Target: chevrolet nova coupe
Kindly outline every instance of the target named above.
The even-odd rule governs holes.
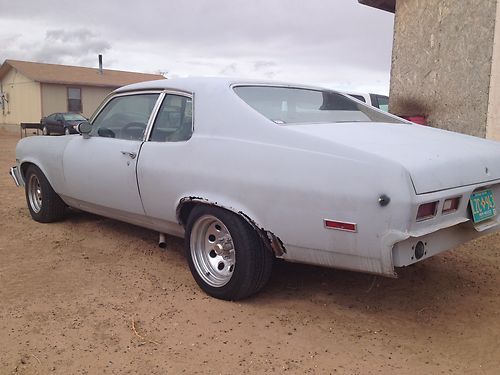
[[[495,202],[500,198],[500,143],[413,124],[353,100],[341,93],[314,87],[268,82],[241,81],[215,78],[188,78],[148,82],[126,86],[115,91],[106,99],[88,123],[79,123],[80,136],[22,138],[16,149],[16,165],[10,171],[17,185],[24,185],[28,208],[34,220],[44,222],[60,221],[71,207],[149,228],[164,234],[184,237],[188,264],[195,280],[206,293],[217,298],[235,300],[255,294],[269,279],[275,259],[365,272],[394,277],[398,268],[410,265],[500,228]]]

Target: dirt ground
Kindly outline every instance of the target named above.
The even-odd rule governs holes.
[[[0,374],[220,374],[287,372],[297,374],[448,374],[498,374],[500,370],[500,235],[493,235],[402,270],[399,279],[389,279],[363,274],[278,262],[269,284],[260,294],[241,302],[224,302],[205,296],[192,279],[182,252],[182,240],[169,236],[167,250],[158,249],[156,232],[81,212],[72,212],[63,223],[38,224],[29,217],[23,190],[16,188],[7,172],[15,160],[14,149],[18,136],[2,132],[0,136],[0,187],[2,204],[0,208]]]

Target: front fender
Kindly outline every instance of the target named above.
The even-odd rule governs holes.
[[[61,194],[65,194],[65,187],[62,156],[69,137],[60,137],[32,136],[34,137],[25,138],[18,142],[16,149],[16,159],[21,171],[23,179],[30,164],[36,165],[43,173],[56,193]]]

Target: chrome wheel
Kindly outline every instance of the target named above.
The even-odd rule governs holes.
[[[31,208],[35,213],[39,213],[42,208],[42,191],[39,179],[35,174],[32,174],[29,179],[28,184],[28,197]]]
[[[66,205],[59,196],[52,188],[42,171],[35,165],[32,164],[27,167],[25,175],[25,193],[27,204],[31,217],[36,221],[46,223],[52,222],[60,220],[64,217],[66,210]]]
[[[226,226],[218,219],[212,215],[203,215],[197,219],[192,228],[190,236],[190,249],[192,261],[197,272],[204,282],[213,287],[221,287],[227,284],[230,280],[234,271],[236,260],[235,251],[232,237]]]

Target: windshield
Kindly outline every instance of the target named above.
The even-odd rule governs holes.
[[[83,115],[75,114],[64,114],[63,116],[65,120],[69,121],[73,121],[78,120],[84,121],[87,119],[82,116]]]
[[[325,91],[309,89],[272,86],[238,86],[233,88],[238,96],[254,109],[275,123],[280,124],[323,123],[356,122],[375,122],[404,123],[403,121],[385,114],[368,106],[357,102],[344,95],[331,91]]]

